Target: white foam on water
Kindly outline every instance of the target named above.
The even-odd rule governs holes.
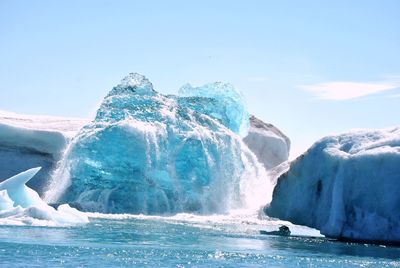
[[[136,220],[161,221],[172,224],[179,224],[204,229],[212,229],[212,230],[239,234],[241,233],[254,235],[259,234],[260,230],[271,231],[276,231],[280,226],[285,225],[289,227],[292,235],[315,237],[323,237],[318,230],[303,226],[293,224],[287,221],[283,221],[265,216],[261,212],[246,210],[234,210],[229,214],[223,215],[219,214],[207,215],[199,215],[187,213],[180,213],[175,215],[167,216],[145,215],[141,214],[137,215],[131,214],[113,214],[91,213],[85,213],[90,219],[102,219],[123,221]]]

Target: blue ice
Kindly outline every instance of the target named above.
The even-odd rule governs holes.
[[[260,173],[264,171],[254,156],[243,143],[239,134],[245,133],[248,126],[248,116],[240,94],[230,85],[219,83],[209,84],[203,87],[195,88],[187,85],[182,88],[179,96],[161,94],[155,91],[150,81],[142,75],[134,73],[123,79],[121,83],[112,89],[102,102],[93,121],[85,126],[75,138],[67,150],[49,192],[48,199],[54,202],[68,202],[83,210],[110,213],[132,213],[159,214],[183,212],[193,212],[202,214],[227,212],[231,209],[251,206],[255,203],[246,197],[245,191],[251,188],[252,183],[260,183]],[[263,185],[268,185],[264,180]]]

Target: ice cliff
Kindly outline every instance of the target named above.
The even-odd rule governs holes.
[[[390,129],[357,131],[335,136],[329,136],[317,142],[303,155],[291,163],[289,171],[280,177],[274,190],[272,203],[264,209],[268,215],[295,223],[320,229],[323,235],[347,240],[396,243],[400,243],[400,127]]]
[[[247,208],[257,206],[269,199],[270,185],[264,169],[255,156],[243,142],[241,136],[246,134],[249,126],[248,116],[240,94],[229,84],[215,83],[196,88],[187,85],[182,88],[179,96],[170,95],[166,96],[155,91],[149,80],[138,74],[130,74],[105,97],[94,120],[82,128],[69,146],[61,165],[57,171],[46,195],[46,200],[53,202],[69,202],[84,210],[117,213],[121,212],[154,214],[183,212],[208,213],[223,213],[236,208]]]
[[[36,176],[27,184],[41,194],[51,172],[55,167],[57,162],[70,139],[85,122],[85,120],[44,116],[22,115],[8,112],[0,111],[0,180],[13,176],[15,174],[34,167],[41,166],[42,168]]]

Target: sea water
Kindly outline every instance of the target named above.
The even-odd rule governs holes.
[[[225,215],[199,216],[188,214],[180,214],[173,216],[164,216],[89,214],[91,223],[66,227],[0,226],[0,267],[24,267],[28,266],[45,267],[116,267],[120,266],[141,267],[297,267],[311,266],[316,267],[400,267],[400,248],[363,244],[337,242],[320,236],[316,230],[266,218],[260,218],[256,215]],[[275,230],[282,224],[289,225],[293,236],[285,237],[259,234],[260,230]]]

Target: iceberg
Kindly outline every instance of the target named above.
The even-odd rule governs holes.
[[[42,206],[45,204],[40,198],[38,194],[33,190],[25,185],[41,168],[37,167],[38,168],[33,168],[23,172],[4,181],[0,185],[0,191],[5,191],[3,195],[5,199],[9,198],[12,202],[12,205],[24,207],[35,206]]]
[[[55,203],[66,202],[82,210],[107,213],[128,213],[159,214],[185,212],[192,212],[201,214],[218,213],[226,213],[232,209],[258,207],[271,198],[269,181],[264,169],[255,156],[242,141],[241,134],[246,135],[248,127],[248,116],[240,94],[229,84],[216,83],[197,88],[186,85],[180,91],[180,96],[170,95],[166,96],[155,91],[150,81],[140,74],[132,73],[110,91],[101,104],[94,120],[83,127],[69,145],[45,195],[45,200]]]
[[[359,130],[348,133],[326,137],[316,143],[304,154],[291,163],[289,171],[279,177],[278,182],[274,190],[272,203],[264,209],[267,215],[318,229],[326,236],[345,240],[377,242],[382,243],[400,243],[400,127],[381,130]]]
[[[91,121],[86,119],[61,117],[16,114],[10,112],[0,111],[0,167],[0,178],[6,178],[27,169],[37,166],[42,166],[41,170],[26,184],[42,196],[51,176],[62,157],[64,151],[73,137],[77,134],[81,127]],[[290,140],[278,129],[272,125],[264,122],[254,116],[250,116],[250,127],[247,134],[243,139],[245,143],[256,156],[259,162],[263,164],[267,171],[272,171],[279,164],[283,161],[287,161],[288,153],[290,145]],[[273,174],[270,178],[277,176]]]
[[[57,210],[50,206],[49,206],[40,198],[38,193],[25,185],[28,181],[38,173],[41,168],[38,167],[30,169],[12,177],[0,183],[0,225],[8,224],[29,225],[62,226],[66,225],[84,223],[89,222],[88,217],[84,214],[66,204],[60,205]]]

